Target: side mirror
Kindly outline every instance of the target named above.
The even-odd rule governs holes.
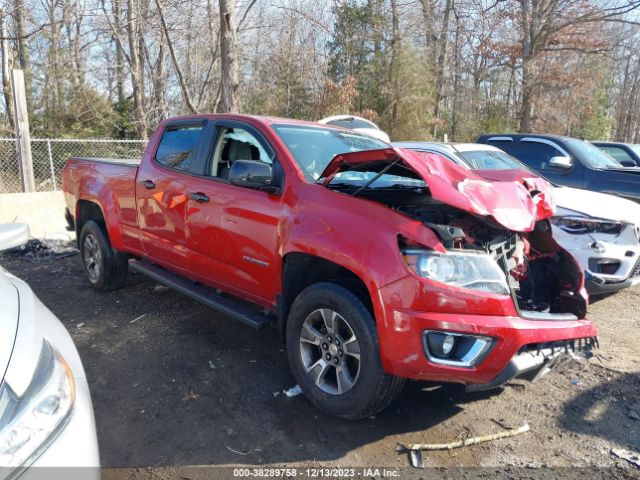
[[[261,190],[273,193],[278,191],[279,187],[273,184],[274,177],[272,166],[263,162],[252,160],[236,160],[232,163],[229,175],[229,182],[233,185]]]
[[[11,224],[0,224],[0,251],[2,251],[14,248],[19,247],[27,243],[30,237],[29,226],[23,223],[15,223]]]
[[[630,159],[625,159],[623,160],[619,160],[619,163],[624,167],[637,167],[636,162]]]
[[[573,161],[571,157],[565,156],[553,156],[549,161],[549,166],[555,168],[567,170],[573,167]]]

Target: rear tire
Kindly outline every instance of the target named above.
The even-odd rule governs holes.
[[[381,364],[375,322],[365,305],[348,289],[333,283],[316,283],[303,290],[294,301],[289,314],[286,329],[286,341],[288,357],[293,375],[307,398],[319,409],[331,415],[351,420],[366,418],[384,409],[398,396],[404,384],[404,379],[387,374]]]
[[[122,287],[126,282],[128,270],[128,260],[127,255],[112,248],[105,229],[92,219],[84,223],[80,235],[79,242],[80,254],[85,274],[91,285],[94,289],[102,291],[112,290]]]

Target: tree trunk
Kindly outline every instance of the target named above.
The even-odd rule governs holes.
[[[135,12],[134,0],[127,0],[127,33],[129,44],[129,52],[131,77],[134,105],[134,112],[136,123],[136,128],[140,139],[147,139],[147,131],[146,118],[144,110],[144,91],[142,83],[143,81],[143,66],[138,43],[138,27],[137,12]]]
[[[400,96],[400,90],[398,70],[399,66],[400,41],[399,18],[397,4],[397,0],[391,0],[391,17],[392,29],[390,45],[390,59],[388,75],[388,80],[391,92],[390,109],[389,136],[393,136],[397,124]]]
[[[456,25],[454,51],[454,60],[453,71],[454,75],[453,92],[453,100],[451,110],[451,137],[450,141],[457,141],[458,129],[458,119],[460,91],[461,71],[460,65],[461,55],[461,44],[462,40],[461,35],[461,22],[458,14],[454,11]],[[434,140],[438,140],[436,137]]]
[[[17,39],[18,54],[17,55],[18,63],[23,71],[24,75],[26,99],[28,111],[31,112],[31,80],[30,57],[29,46],[26,29],[26,12],[24,0],[14,0],[14,20]]]
[[[235,0],[219,0],[220,14],[221,75],[221,83],[220,102],[218,106],[218,112],[239,112],[239,107],[238,91],[239,83],[239,71],[235,16]]]
[[[426,48],[426,52],[428,60],[431,61],[435,60],[438,54],[437,39],[438,39],[435,28],[435,22],[436,0],[420,0],[422,16],[424,23],[424,27]]]
[[[528,133],[532,132],[532,127],[534,107],[533,100],[533,74],[531,66],[532,59],[528,58],[523,58],[522,73],[522,93],[520,115],[520,133]]]
[[[441,30],[439,35],[437,48],[438,52],[436,75],[435,82],[436,92],[434,116],[436,120],[440,115],[440,105],[442,101],[446,63],[447,55],[446,56],[449,34],[450,15],[454,5],[453,0],[447,0],[445,8],[443,21]]]
[[[5,12],[0,8],[0,52],[2,56],[2,79],[3,93],[9,126],[13,129],[14,127],[14,113],[13,96],[10,72],[12,64],[12,60],[8,44],[7,33],[5,26]]]
[[[120,106],[125,102],[124,86],[124,79],[125,75],[124,68],[124,58],[123,51],[114,34],[113,39],[116,49],[115,56],[116,66],[115,64],[116,82],[116,89],[117,101]],[[114,28],[116,29],[117,35],[121,35],[121,0],[113,0]]]

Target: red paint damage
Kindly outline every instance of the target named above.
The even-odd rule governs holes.
[[[328,185],[337,173],[365,166],[367,171],[381,171],[393,164],[388,173],[400,173],[405,176],[409,175],[407,169],[426,182],[432,198],[441,202],[473,214],[492,217],[497,223],[512,231],[528,232],[533,230],[536,222],[553,216],[555,209],[549,184],[540,178],[525,177],[521,171],[481,172],[472,172],[457,165],[440,155],[403,149],[388,148],[390,149],[355,152],[338,155],[328,164],[321,176],[324,185]]]

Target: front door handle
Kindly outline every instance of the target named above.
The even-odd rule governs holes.
[[[200,192],[194,192],[189,194],[189,197],[193,200],[200,203],[205,203],[209,202],[209,197],[206,195]]]
[[[140,182],[147,190],[150,190],[155,189],[156,185],[152,180],[144,180]]]

